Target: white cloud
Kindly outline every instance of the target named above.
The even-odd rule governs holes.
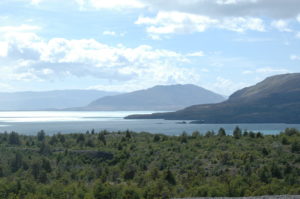
[[[300,56],[296,55],[291,55],[290,58],[292,60],[300,60]]]
[[[0,88],[2,91],[5,90],[11,90],[14,88],[10,85],[5,83],[1,83],[0,81]]]
[[[194,57],[200,57],[204,56],[204,52],[202,51],[196,51],[198,52],[194,52],[187,54],[187,56]]]
[[[43,0],[31,0],[31,2],[33,5],[37,5],[41,3]]]
[[[295,38],[300,38],[300,32],[297,32],[295,36],[297,37]]]
[[[97,0],[75,0],[80,6],[83,9],[91,8],[98,9],[122,9],[139,8],[144,8],[146,5],[140,1],[138,0]]]
[[[245,74],[253,74],[253,71],[251,70],[246,70],[241,73]]]
[[[120,84],[118,83],[106,85],[94,85],[88,89],[110,90],[123,92],[126,91],[131,91],[136,90],[143,89],[157,85],[164,85],[179,84],[194,83],[199,81],[200,77],[193,69],[179,68],[173,67],[169,65],[161,65],[151,64],[150,67],[145,68],[143,67],[136,67],[138,66],[132,67],[124,68],[124,72],[130,73],[134,71],[137,73],[137,77],[129,80]]]
[[[250,37],[239,37],[241,38],[237,38],[232,41],[239,42],[247,42],[251,43],[258,42],[269,42],[274,40],[270,38],[266,38]]]
[[[185,33],[202,32],[209,28],[217,28],[224,29],[237,32],[243,32],[248,30],[259,31],[266,31],[262,20],[258,18],[245,18],[241,17],[229,18],[225,18],[221,20],[215,19],[205,16],[198,15],[179,12],[167,12],[161,11],[153,18],[140,16],[134,24],[141,25],[147,25],[147,31],[150,35],[179,33]]]
[[[286,73],[290,72],[289,70],[281,68],[263,67],[265,68],[260,68],[255,71],[258,73],[262,73],[277,74]]]
[[[299,17],[300,1],[298,0],[162,0],[94,0],[71,0],[78,4],[83,9],[88,9],[92,8],[97,9],[117,9],[146,8],[150,10],[163,11],[174,11],[207,16],[215,18],[224,17],[255,17],[253,18],[261,17],[265,17],[277,19],[283,19]],[[52,0],[22,0],[36,5],[44,1],[54,1]]]
[[[103,33],[102,34],[106,36],[109,36],[118,37],[116,36],[120,37],[124,37],[126,33],[124,32],[118,33],[114,31],[103,31]]]
[[[149,37],[153,40],[160,40],[163,38],[161,36],[154,34],[150,34]]]
[[[3,41],[8,41],[12,43],[18,43],[23,45],[21,46],[26,46],[30,45],[32,41],[41,39],[37,36],[36,32],[41,29],[39,26],[35,26],[24,24],[23,25],[17,26],[0,26],[0,39],[2,36]]]
[[[19,26],[4,26],[0,27],[0,33],[10,33],[14,32],[12,33],[19,32],[31,32],[36,31],[42,29],[38,26],[34,26],[25,24],[23,24]]]
[[[3,57],[7,56],[7,55],[8,51],[7,53],[8,49],[8,44],[5,42],[0,42],[0,57]]]
[[[218,76],[215,81],[216,82],[211,85],[206,86],[204,87],[210,88],[214,91],[221,94],[227,95],[232,93],[236,91],[249,85],[243,82],[235,82],[229,79],[228,79]]]
[[[112,31],[105,31],[101,34],[105,35],[114,36],[118,35],[115,33],[117,32]]]
[[[262,19],[250,17],[251,18],[239,17],[236,17],[232,18],[226,18],[217,26],[220,28],[226,29],[231,31],[240,32],[244,32],[249,30],[254,31],[258,31],[262,32],[265,31],[265,27]]]
[[[272,26],[282,32],[292,32],[292,31],[288,26],[288,22],[284,20],[275,20],[277,21],[273,21],[271,24]]]
[[[144,24],[149,25],[151,25],[147,28],[147,32],[152,33],[158,34],[181,33],[202,32],[206,30],[208,26],[212,24],[217,23],[217,20],[210,19],[209,17],[201,16],[192,14],[188,14],[179,12],[158,12],[158,13],[155,18],[145,17],[140,16],[136,22],[134,23],[140,25]]]
[[[202,68],[200,71],[205,73],[210,72],[207,68]]]
[[[191,68],[188,69],[180,66],[190,62],[188,55],[183,54],[170,50],[154,48],[148,45],[141,45],[134,48],[129,48],[123,45],[111,46],[101,43],[93,39],[87,39],[71,40],[63,38],[55,38],[48,40],[39,37],[37,34],[28,32],[26,28],[21,31],[14,32],[23,28],[16,27],[6,28],[0,26],[0,36],[7,35],[4,37],[0,37],[0,57],[0,70],[2,77],[9,80],[30,81],[44,81],[48,79],[52,79],[72,77],[91,77],[103,80],[115,81],[117,86],[121,84],[128,87],[148,87],[157,84],[190,83],[199,79],[199,75]],[[195,52],[194,56],[199,56],[201,52]]]
[[[256,0],[249,0],[251,1],[247,0],[216,0],[216,3],[222,5],[228,5],[232,4],[245,3],[250,2],[254,3],[258,1]]]
[[[281,68],[265,67],[261,68],[260,68],[253,70],[246,70],[242,72],[242,73],[246,75],[253,74],[267,74],[269,75],[286,73],[290,72],[289,70]]]
[[[246,16],[251,17],[264,17],[280,19],[287,18],[294,18],[299,14],[300,4],[300,0],[162,0],[143,0],[152,6],[151,7],[158,10],[175,11],[196,14],[208,16],[213,17],[242,17]]]

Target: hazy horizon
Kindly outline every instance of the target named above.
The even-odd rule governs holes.
[[[183,84],[178,83],[180,84],[160,84],[135,90],[127,91],[118,91],[102,89],[93,88],[81,89],[75,89],[77,88],[71,89],[65,89],[47,90],[25,90],[7,91],[0,91],[0,93],[20,93],[25,92],[23,93],[30,92],[53,92],[70,91],[101,91],[111,93],[123,94],[137,91],[150,89],[159,86],[179,86],[191,85],[203,88],[207,90],[210,90],[200,85],[192,84],[193,83]],[[222,95],[225,96],[227,95]],[[212,92],[214,92],[213,90]],[[235,92],[234,90],[233,92]]]

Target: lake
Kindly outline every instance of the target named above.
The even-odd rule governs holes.
[[[88,130],[94,129],[98,131],[105,129],[111,131],[126,130],[130,130],[138,132],[144,131],[154,133],[162,133],[170,135],[179,135],[184,131],[191,134],[195,130],[205,133],[210,130],[217,132],[220,127],[224,128],[228,134],[232,133],[233,129],[237,126],[244,130],[260,131],[265,134],[278,134],[286,128],[296,128],[300,129],[300,124],[187,124],[191,121],[185,121],[188,123],[183,125],[182,120],[178,121],[158,120],[126,120],[122,117],[133,114],[148,114],[153,112],[151,111],[122,111],[76,112],[48,111],[9,111],[5,112],[0,112],[0,132],[8,131],[6,132],[15,131],[22,134],[35,135],[38,131],[43,129],[48,134],[52,134],[60,132],[63,133],[74,133],[85,132]]]

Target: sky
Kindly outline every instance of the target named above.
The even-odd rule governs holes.
[[[0,0],[0,91],[4,92],[73,89],[96,89],[110,91],[127,92],[151,87],[157,85],[186,84],[194,84],[227,96],[239,89],[255,84],[269,76],[287,73],[300,72],[300,0],[294,0],[111,0]]]

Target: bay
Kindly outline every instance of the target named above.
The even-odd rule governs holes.
[[[133,114],[146,114],[153,113],[153,111],[103,111],[93,112],[43,111],[2,111],[0,114],[0,132],[6,132],[15,131],[22,134],[30,135],[34,135],[39,131],[43,129],[47,134],[62,133],[84,133],[88,130],[95,129],[97,132],[102,130],[115,131],[122,131],[129,130],[139,132],[161,133],[169,135],[178,135],[184,132],[191,133],[194,131],[198,131],[201,133],[205,133],[208,131],[213,131],[217,132],[219,128],[223,127],[229,135],[232,133],[233,129],[237,126],[244,130],[259,132],[266,134],[278,134],[286,128],[296,128],[300,129],[300,124],[189,124],[190,121],[162,120],[127,120],[123,119],[125,116]]]

